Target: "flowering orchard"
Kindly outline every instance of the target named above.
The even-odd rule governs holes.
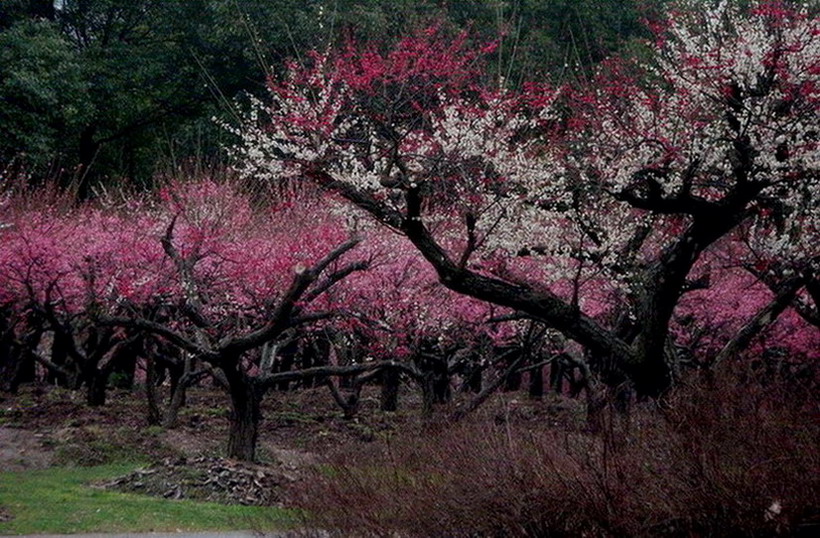
[[[129,354],[145,358],[148,378],[159,362],[180,371],[170,401],[182,403],[186,386],[210,374],[229,391],[234,412],[228,450],[235,457],[253,460],[259,417],[259,403],[266,390],[281,383],[335,375],[352,376],[389,367],[398,376],[402,371],[420,380],[427,372],[419,360],[423,341],[439,347],[470,346],[470,337],[483,333],[500,342],[512,332],[483,324],[494,311],[484,303],[448,293],[415,257],[403,239],[365,230],[354,234],[340,218],[309,197],[262,208],[251,207],[251,196],[230,185],[204,181],[170,185],[149,198],[74,207],[66,200],[41,201],[27,195],[10,196],[4,209],[0,263],[4,341],[2,366],[11,379],[19,363],[36,361],[54,378],[74,388],[86,387],[89,405],[103,405],[107,379]],[[289,342],[322,333],[352,336],[333,340],[335,350],[301,367],[284,354]],[[356,362],[344,347],[355,342],[364,349]],[[169,414],[164,422],[173,426],[175,415]]]
[[[240,186],[206,180],[171,184],[154,195],[75,206],[57,196],[6,193],[0,201],[0,368],[10,389],[35,362],[55,381],[86,390],[89,404],[103,404],[107,378],[130,361],[145,360],[148,380],[162,364],[177,371],[167,426],[188,385],[210,375],[229,392],[232,408],[229,454],[253,460],[263,395],[290,382],[327,383],[348,416],[355,412],[362,383],[378,380],[383,385],[383,408],[395,408],[395,389],[402,377],[417,382],[426,403],[447,398],[454,375],[479,394],[462,409],[477,407],[506,378],[528,370],[537,383],[546,363],[580,369],[590,394],[598,381],[633,388],[642,396],[662,395],[685,363],[710,368],[744,354],[762,365],[756,372],[816,377],[807,369],[819,357],[820,328],[820,169],[820,28],[809,12],[769,2],[742,11],[724,1],[708,11],[680,10],[657,28],[654,59],[645,66],[610,60],[589,87],[557,88],[539,82],[508,89],[481,69],[494,45],[472,49],[467,35],[448,36],[439,27],[417,32],[388,49],[354,44],[292,64],[283,80],[269,80],[270,100],[256,101],[243,124],[231,127],[241,139],[235,150],[242,174],[301,195],[271,197],[264,205]],[[497,373],[489,384],[480,384],[484,370]],[[354,378],[344,386],[331,381],[336,375]]]
[[[709,330],[713,312],[735,307],[716,300],[733,289],[756,288],[737,312],[748,317],[720,327],[738,331],[712,334],[712,361],[743,349],[787,308],[798,309],[785,317],[806,333],[799,348],[815,358],[817,306],[820,168],[820,23],[807,9],[780,2],[760,2],[744,10],[725,0],[710,8],[683,4],[656,28],[653,59],[645,66],[614,60],[603,66],[598,77],[587,88],[555,88],[539,83],[511,89],[482,72],[481,59],[493,48],[471,49],[463,35],[452,38],[435,27],[406,38],[389,50],[351,44],[343,50],[314,55],[304,64],[292,64],[285,78],[269,81],[269,100],[258,102],[234,132],[242,138],[235,150],[242,173],[263,181],[312,181],[334,192],[387,227],[405,235],[450,290],[514,310],[542,322],[582,345],[591,366],[613,362],[641,395],[659,395],[672,383],[688,340],[681,333]],[[717,253],[736,253],[736,268],[758,269],[734,280],[724,275]],[[686,296],[706,288],[706,305]]]

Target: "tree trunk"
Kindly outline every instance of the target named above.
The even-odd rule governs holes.
[[[133,390],[137,360],[141,350],[142,344],[140,340],[138,340],[117,350],[111,360],[113,362],[112,373],[116,377],[116,381],[112,380],[112,385],[117,388]]]
[[[506,378],[518,368],[524,357],[522,354],[518,354],[511,364],[507,368],[497,379],[488,385],[467,404],[462,408],[458,410],[451,416],[452,420],[461,420],[480,406],[505,382]]]
[[[65,367],[68,361],[67,345],[66,340],[61,331],[54,331],[51,349],[51,362],[59,366]],[[65,375],[53,369],[49,369],[46,375],[47,383],[62,387],[68,387],[68,380]]]
[[[544,383],[543,366],[530,370],[529,375],[529,397],[535,399],[542,399],[544,392]]]
[[[174,429],[178,427],[179,423],[179,411],[185,404],[187,387],[184,382],[179,382],[170,397],[170,400],[163,416],[162,421],[162,427],[166,429]]]
[[[261,417],[260,404],[260,395],[253,383],[252,379],[242,372],[227,367],[224,371],[229,384],[229,389],[232,407],[230,418],[230,426],[227,453],[228,457],[244,461],[255,461],[255,453],[258,437],[258,428]]]
[[[517,371],[511,371],[505,379],[502,390],[505,392],[517,391],[521,389],[522,379],[522,373]],[[523,356],[523,352],[516,352],[512,357],[513,361],[519,357]]]
[[[89,125],[84,128],[80,134],[79,149],[79,155],[80,167],[76,189],[78,200],[87,200],[91,197],[92,189],[91,191],[92,177],[91,168],[97,156],[100,146],[95,137],[97,129],[96,125]]]
[[[283,372],[292,370],[296,360],[296,356],[298,352],[298,343],[294,341],[283,346],[278,350],[274,368],[276,373]],[[290,383],[287,381],[283,381],[277,385],[277,390],[282,391],[288,391],[290,388]]]
[[[3,351],[3,356],[0,356],[0,383],[0,389],[11,394],[17,394],[19,387],[19,382],[17,374],[19,363],[23,360],[22,351],[15,346],[9,346],[7,350]]]
[[[361,385],[354,383],[352,389],[343,395],[332,379],[328,379],[327,384],[334,399],[343,411],[343,416],[345,420],[351,420],[355,417],[359,410]]]
[[[432,371],[427,371],[422,374],[420,381],[419,380],[422,392],[422,415],[426,417],[432,416],[433,407],[435,402],[434,375]]]
[[[96,368],[88,374],[86,378],[87,389],[86,390],[86,404],[92,407],[97,407],[105,405],[106,399],[106,387],[109,375],[107,370],[98,370]]]
[[[450,385],[450,373],[447,367],[447,361],[443,359],[435,363],[433,370],[433,392],[435,396],[437,405],[449,402],[453,395],[451,386]]]
[[[549,383],[551,390],[560,395],[563,391],[563,386],[565,367],[561,358],[557,357],[550,365],[549,374]]]
[[[184,363],[184,369],[183,374],[178,380],[170,396],[170,400],[165,412],[162,424],[165,429],[173,429],[177,427],[179,422],[178,418],[180,409],[185,406],[187,397],[187,390],[201,379],[208,371],[204,369],[196,371],[195,367],[198,361],[194,356],[186,356]]]
[[[586,422],[589,433],[598,434],[604,431],[606,419],[605,415],[607,404],[607,394],[605,386],[601,383],[596,382],[588,379],[586,387]]]
[[[146,360],[146,375],[145,386],[147,405],[148,408],[147,419],[149,425],[159,425],[161,422],[161,415],[159,403],[159,397],[157,393],[157,365],[154,358],[149,356]]]
[[[476,365],[469,370],[467,379],[466,384],[470,391],[476,394],[480,393],[483,389],[483,370],[480,366]]]
[[[400,384],[400,374],[398,370],[394,368],[385,368],[382,372],[382,378],[380,406],[381,410],[392,412],[396,411],[398,407],[398,396]]]
[[[436,404],[443,404],[449,402],[452,396],[451,389],[450,378],[447,369],[447,365],[443,363],[443,369],[438,369],[434,372],[433,385],[434,399]]]
[[[0,390],[11,390],[13,388],[16,393],[16,387],[11,387],[9,382],[11,377],[11,373],[16,365],[17,357],[18,353],[12,342],[12,329],[4,325],[4,318],[0,314]]]

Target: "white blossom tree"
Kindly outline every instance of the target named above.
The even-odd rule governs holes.
[[[817,278],[818,230],[820,71],[820,25],[807,9],[767,1],[744,10],[726,1],[708,9],[682,4],[657,31],[654,62],[642,67],[612,60],[588,89],[556,89],[534,83],[514,90],[489,85],[479,63],[484,50],[469,50],[465,35],[449,39],[435,28],[406,39],[389,51],[351,45],[341,51],[314,55],[308,65],[292,65],[287,79],[270,82],[270,102],[257,102],[241,126],[233,128],[242,141],[235,149],[243,173],[270,181],[311,181],[327,187],[408,238],[435,269],[444,284],[455,291],[511,308],[548,324],[584,346],[591,358],[624,374],[642,395],[660,395],[672,383],[677,356],[669,328],[681,296],[689,289],[708,284],[693,271],[703,254],[739,231],[779,260],[800,261],[796,292]]]

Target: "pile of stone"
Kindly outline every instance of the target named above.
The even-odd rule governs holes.
[[[270,467],[216,457],[196,457],[194,458],[178,458],[136,470],[129,474],[101,484],[102,488],[134,493],[140,493],[172,499],[188,499],[221,503],[264,506],[274,506],[281,505],[281,486],[297,479],[293,473]]]

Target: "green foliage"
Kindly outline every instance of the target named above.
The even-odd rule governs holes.
[[[76,468],[53,468],[44,470],[8,473],[0,473],[0,506],[13,517],[10,521],[0,522],[0,534],[127,532],[222,530],[242,528],[282,528],[292,525],[296,517],[292,512],[276,508],[224,505],[186,501],[174,501],[139,495],[110,492],[88,485],[94,481],[102,481],[126,474],[134,469],[134,465],[122,465]]]
[[[0,96],[4,105],[0,108],[0,124],[5,135],[0,139],[0,158],[7,160],[17,156],[33,166],[45,165],[66,149],[66,136],[84,122],[86,113],[83,101],[87,87],[82,64],[63,34],[53,25],[46,21],[23,20],[0,34]]]
[[[585,76],[594,65],[613,54],[630,47],[637,40],[648,36],[642,20],[657,17],[666,0],[641,1],[637,0],[487,0],[483,2],[449,4],[448,18],[460,27],[470,25],[488,40],[500,35],[497,71],[514,84],[540,77],[548,77],[554,80],[571,80]]]
[[[438,23],[456,30],[467,28],[482,42],[501,37],[493,73],[513,84],[545,76],[571,80],[586,73],[594,64],[615,51],[634,48],[636,38],[646,35],[640,20],[658,11],[667,0],[482,0],[474,2],[443,2],[436,0],[277,0],[159,2],[154,0],[65,0],[56,13],[51,2],[40,0],[3,0],[0,4],[0,126],[0,163],[16,162],[17,168],[38,177],[62,173],[63,182],[74,181],[81,197],[89,195],[94,184],[126,179],[143,185],[150,181],[158,169],[175,169],[193,158],[199,162],[220,162],[225,133],[210,120],[215,116],[231,119],[234,97],[241,93],[262,94],[266,77],[278,73],[288,58],[303,59],[307,50],[324,48],[347,38],[388,43],[418,27]]]

